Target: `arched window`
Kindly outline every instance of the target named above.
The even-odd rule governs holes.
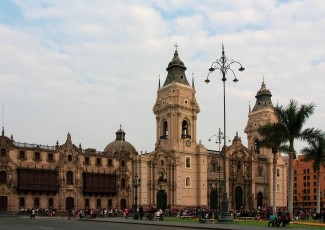
[[[68,155],[68,161],[71,162],[72,160],[72,155]]]
[[[1,171],[0,174],[0,184],[6,184],[7,176],[5,171]]]
[[[189,138],[190,138],[188,127],[188,123],[185,119],[182,123],[182,133],[181,137],[182,139]]]
[[[125,161],[123,159],[121,162],[121,167],[125,167]]]
[[[1,155],[0,156],[2,157],[6,157],[6,151],[3,147],[1,150]]]
[[[280,186],[281,185],[277,184],[276,189],[277,192],[280,192]]]
[[[121,181],[121,188],[124,189],[126,188],[126,185],[125,178],[122,178]]]
[[[259,154],[260,152],[260,146],[259,141],[260,140],[256,139],[254,141],[254,149],[255,153]]]
[[[280,177],[280,169],[277,169],[276,172],[277,173],[277,177]]]
[[[168,125],[167,121],[164,121],[163,124],[163,132],[161,138],[162,139],[167,139],[168,137]]]
[[[191,181],[190,177],[186,177],[185,182],[185,187],[190,187],[191,185]]]
[[[73,172],[72,171],[68,171],[67,174],[67,185],[73,185]]]

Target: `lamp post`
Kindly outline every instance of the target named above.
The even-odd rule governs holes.
[[[219,189],[217,189],[218,195],[218,209],[220,212],[220,206],[221,195],[219,195],[222,191],[221,186],[222,188],[221,179],[221,174],[220,176],[221,170],[221,166],[220,157],[219,159],[217,168],[218,174],[218,185]],[[214,137],[218,138],[217,139],[215,143],[219,145],[219,153],[220,155],[221,145],[221,140],[227,138],[228,138],[228,142],[232,142],[231,141],[229,138],[230,137],[225,137],[223,133],[222,134],[220,127],[218,133],[219,134],[215,134],[211,136],[210,137],[208,140],[209,141],[213,140],[210,138]]]
[[[134,219],[138,219],[139,218],[137,210],[137,202],[138,198],[137,193],[137,189],[141,184],[141,178],[138,178],[137,174],[135,174],[135,178],[133,180],[133,186],[135,190],[135,203],[134,201],[135,206]]]
[[[224,128],[223,132],[224,136],[225,137],[226,137],[226,109],[225,90],[226,75],[228,71],[232,72],[232,73],[234,77],[233,81],[236,83],[238,80],[236,77],[235,73],[231,68],[232,64],[237,64],[240,66],[239,71],[243,71],[245,70],[239,62],[228,58],[226,57],[223,44],[222,45],[222,53],[221,57],[214,62],[212,64],[209,70],[209,73],[206,80],[205,81],[208,85],[209,81],[210,83],[209,76],[214,70],[218,70],[222,73],[223,91],[223,107],[224,117],[223,122]],[[223,178],[223,189],[224,187],[223,194],[223,199],[221,216],[219,221],[224,222],[229,222],[234,221],[228,211],[228,201],[226,181],[227,177],[226,172],[226,138],[225,138],[224,138],[223,155],[224,173]]]

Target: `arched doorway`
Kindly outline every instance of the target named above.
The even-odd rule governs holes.
[[[66,200],[66,210],[70,210],[74,208],[74,198],[72,197],[67,197]]]
[[[241,187],[237,186],[235,190],[235,209],[238,210],[242,208],[243,206],[243,191]]]
[[[263,207],[263,195],[260,191],[257,196],[257,208]]]
[[[160,209],[165,210],[167,207],[167,196],[165,190],[160,190],[159,192],[158,190],[157,197],[157,208]]]
[[[126,207],[126,199],[121,199],[120,202],[120,206],[123,211]]]
[[[8,203],[8,201],[7,196],[0,196],[0,211],[7,211]]]
[[[211,191],[210,196],[210,208],[212,209],[216,209],[214,210],[218,209],[218,193],[216,189],[215,189]]]

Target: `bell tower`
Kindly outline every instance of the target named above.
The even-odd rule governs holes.
[[[167,71],[167,75],[164,83],[162,87],[160,85],[160,78],[156,102],[153,108],[153,111],[156,116],[156,146],[160,144],[164,150],[178,150],[191,147],[191,146],[196,145],[196,127],[197,113],[201,112],[195,96],[196,93],[193,78],[192,81],[192,85],[190,85],[186,76],[185,71],[187,69],[179,57],[176,44],[176,48],[172,59],[169,63],[166,69]]]
[[[255,97],[257,99],[252,111],[249,107],[248,121],[245,129],[245,133],[247,134],[248,143],[248,147],[253,153],[265,155],[272,154],[271,151],[264,148],[262,153],[259,145],[260,135],[258,132],[258,128],[268,123],[276,122],[276,118],[274,112],[274,108],[271,99],[272,95],[269,89],[265,87],[264,78],[260,89],[257,93]]]

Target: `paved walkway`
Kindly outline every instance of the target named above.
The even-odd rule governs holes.
[[[130,224],[151,225],[163,226],[174,227],[182,227],[200,229],[215,229],[236,230],[240,229],[255,230],[267,228],[271,229],[267,227],[267,222],[265,222],[265,227],[257,226],[245,226],[236,224],[236,222],[225,224],[218,223],[210,224],[190,222],[165,221],[161,221],[155,220],[156,221],[139,220],[135,220],[131,217],[127,219],[120,217],[116,218],[107,218],[85,219],[81,219],[81,221],[93,221],[108,222],[119,223]],[[306,230],[305,226],[304,228],[294,227],[295,230]]]

